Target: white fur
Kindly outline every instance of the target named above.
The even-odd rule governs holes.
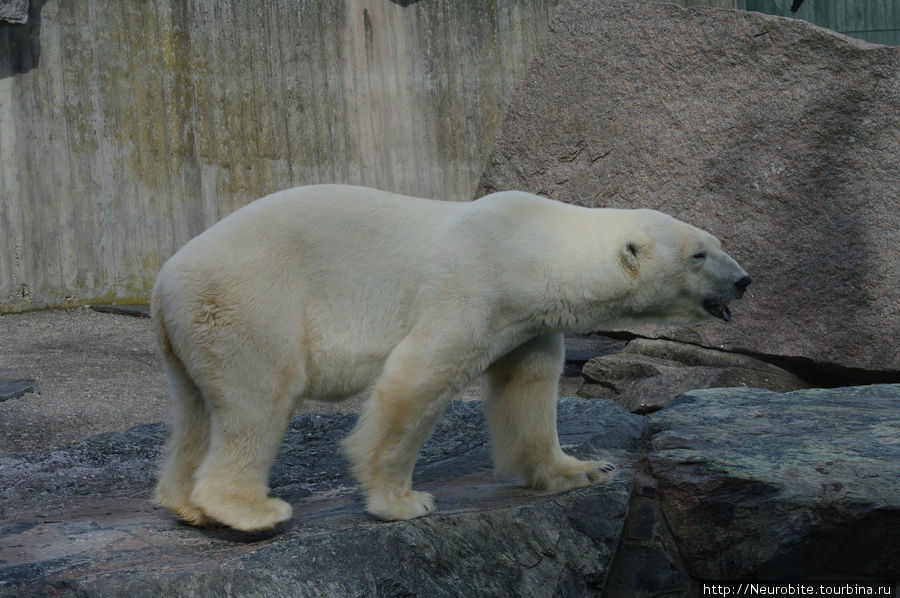
[[[456,390],[486,371],[491,389],[485,404],[498,469],[519,474],[529,486],[559,491],[608,480],[611,466],[602,462],[581,462],[561,452],[555,428],[556,386],[563,360],[562,332],[583,332],[630,323],[695,321],[707,315],[700,305],[706,296],[736,298],[729,288],[744,273],[709,234],[657,212],[579,208],[520,192],[497,193],[467,204],[417,199],[364,188],[334,185],[295,188],[252,202],[188,243],[163,266],[153,290],[152,307],[173,398],[173,428],[154,499],[189,523],[204,525],[218,522],[243,530],[267,529],[291,518],[290,505],[267,496],[268,473],[289,421],[300,398],[341,398],[372,386],[372,394],[344,447],[367,499],[367,510],[382,519],[410,519],[433,511],[434,498],[411,489],[411,474],[419,449]],[[690,256],[701,249],[710,256],[702,264]]]

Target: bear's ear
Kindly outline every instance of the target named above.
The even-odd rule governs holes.
[[[639,254],[640,248],[637,242],[629,240],[622,244],[620,248],[620,262],[623,267],[630,278],[637,278],[639,271]]]

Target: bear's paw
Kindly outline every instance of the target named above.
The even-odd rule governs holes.
[[[527,481],[529,486],[539,489],[558,492],[605,483],[609,483],[612,479],[615,468],[610,462],[594,460],[583,461],[567,455],[561,455],[551,461],[536,468]]]
[[[238,531],[251,532],[270,530],[274,529],[287,521],[292,517],[292,507],[284,501],[276,498],[250,499],[246,496],[235,496],[215,497],[214,499],[196,500],[196,490],[192,498],[200,505],[207,516]]]
[[[410,520],[427,515],[436,509],[436,501],[432,495],[426,492],[409,491],[392,495],[374,494],[367,499],[367,511],[377,518],[388,521]]]

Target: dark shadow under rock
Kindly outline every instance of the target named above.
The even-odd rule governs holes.
[[[687,569],[694,578],[709,580],[750,579],[897,579],[900,575],[900,422],[900,384],[826,389],[813,389],[782,393],[753,389],[718,389],[689,392],[650,418],[651,447],[648,459],[652,474],[657,480],[664,513]]]
[[[616,547],[631,491],[631,468],[646,423],[611,402],[562,399],[559,411],[560,439],[570,454],[610,459],[621,468],[616,480],[609,485],[559,494],[529,491],[508,480],[493,477],[480,403],[453,403],[423,451],[414,477],[417,488],[431,491],[438,499],[438,513],[415,521],[381,523],[364,514],[362,499],[336,446],[354,424],[355,416],[309,414],[294,418],[272,473],[272,494],[291,502],[295,516],[280,533],[247,538],[222,529],[205,530],[184,526],[147,502],[165,429],[162,424],[139,426],[125,432],[93,436],[45,455],[0,455],[0,495],[3,511],[0,521],[0,596],[219,596],[224,594],[346,596],[398,595],[443,596],[579,596],[601,587]]]

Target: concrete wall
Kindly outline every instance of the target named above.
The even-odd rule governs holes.
[[[470,200],[509,96],[544,34],[555,0],[220,0],[31,0],[27,24],[0,27],[0,312],[90,302],[144,302],[159,265],[184,242],[236,208],[267,193],[294,185],[346,181],[417,195]]]

